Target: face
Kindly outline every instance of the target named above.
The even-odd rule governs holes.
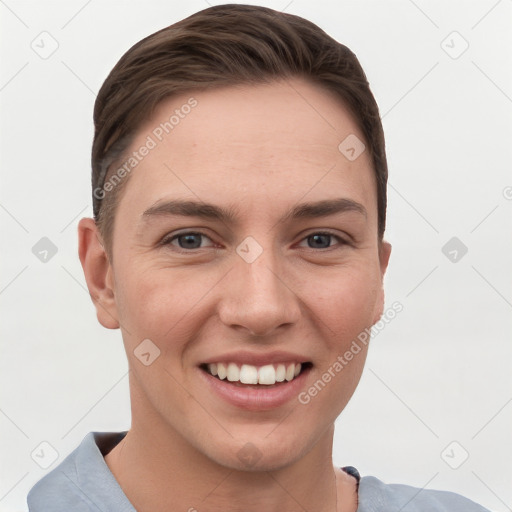
[[[299,79],[255,86],[239,86],[187,94],[164,101],[140,131],[130,150],[145,153],[132,172],[117,209],[113,238],[113,266],[108,272],[113,294],[97,311],[101,322],[110,327],[120,325],[130,366],[133,424],[168,433],[211,461],[232,468],[242,468],[252,456],[254,468],[267,469],[286,465],[311,451],[334,422],[353,394],[363,369],[367,348],[363,343],[349,361],[345,356],[360,333],[380,319],[383,306],[382,281],[391,246],[378,243],[376,185],[368,151],[341,152],[338,146],[349,136],[364,139],[346,108],[328,92]],[[179,120],[171,129],[165,124],[177,108]],[[250,382],[259,379],[267,384],[241,384],[238,379]],[[225,366],[229,375],[221,381]]]

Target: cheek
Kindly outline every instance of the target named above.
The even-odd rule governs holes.
[[[314,287],[309,287],[311,297],[310,305],[315,308],[315,312],[321,319],[334,342],[338,344],[350,343],[357,335],[372,324],[376,304],[379,297],[380,286],[378,274],[374,269],[372,264],[368,261],[368,265],[360,268],[346,268],[338,270],[331,269],[329,278],[317,280]]]
[[[144,272],[139,272],[132,271],[119,287],[119,293],[117,299],[122,324],[126,327],[130,345],[134,343],[138,343],[145,338],[150,338],[162,349],[168,349],[169,340],[180,340],[191,321],[195,324],[201,324],[204,314],[205,294],[219,281],[211,276],[202,275],[200,279],[190,279],[190,272],[186,276],[178,269],[154,269]],[[172,343],[173,347],[180,344]]]
[[[310,387],[303,390],[297,399],[303,407],[302,413],[307,412],[307,416],[314,423],[319,421],[312,418],[323,418],[319,426],[325,426],[334,421],[348,403],[354,392],[361,377],[368,350],[368,330],[372,325],[376,302],[379,296],[378,274],[372,271],[373,266],[369,261],[363,272],[356,267],[346,268],[336,274],[336,278],[318,282],[309,304],[314,304],[316,323],[321,332],[316,331],[316,336],[323,339],[325,350],[318,355],[315,378]]]

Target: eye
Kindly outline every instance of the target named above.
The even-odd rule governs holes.
[[[308,244],[309,248],[320,249],[327,249],[332,247],[329,242],[333,238],[337,239],[340,243],[340,245],[345,245],[348,243],[340,237],[331,233],[325,232],[320,232],[316,233],[313,233],[304,238],[303,240],[308,241],[312,241],[312,245]]]
[[[177,249],[182,249],[189,250],[200,249],[206,247],[211,247],[214,245],[206,246],[201,246],[201,239],[203,238],[213,242],[208,236],[201,232],[183,232],[163,239],[160,245],[171,245]],[[303,241],[308,241],[308,247],[314,249],[328,249],[334,246],[330,243],[333,237],[335,239],[340,243],[337,245],[347,245],[347,242],[339,236],[328,232],[316,232],[318,233],[313,233],[304,238]]]
[[[211,241],[212,240],[203,233],[199,232],[184,232],[162,240],[162,245],[172,245],[175,247],[183,249],[197,249],[201,248],[201,237],[205,238]],[[176,239],[178,242],[178,246],[173,243]]]

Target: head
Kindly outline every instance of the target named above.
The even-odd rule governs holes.
[[[82,219],[79,228],[81,262],[100,323],[108,328],[121,328],[130,367],[133,422],[171,432],[200,456],[229,467],[243,467],[240,451],[249,440],[262,456],[253,468],[276,468],[304,456],[320,441],[352,396],[364,367],[367,343],[336,372],[335,364],[359,336],[382,316],[384,302],[383,281],[391,246],[384,241],[387,170],[383,133],[378,108],[356,55],[311,23],[299,17],[256,6],[222,5],[203,10],[138,42],[120,59],[102,86],[94,110],[95,134],[92,152],[93,219]],[[296,398],[272,407],[244,407],[228,402],[209,387],[206,363],[226,362],[231,356],[235,362],[295,359],[305,363]],[[298,397],[327,373],[332,378],[306,402]]]

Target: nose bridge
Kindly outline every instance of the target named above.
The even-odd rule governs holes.
[[[254,237],[248,237],[237,247],[233,263],[234,267],[226,295],[222,297],[222,304],[220,312],[222,321],[227,325],[244,327],[254,335],[262,335],[267,334],[282,325],[295,323],[299,317],[300,312],[296,295],[287,286],[280,259],[269,243],[264,248]]]

